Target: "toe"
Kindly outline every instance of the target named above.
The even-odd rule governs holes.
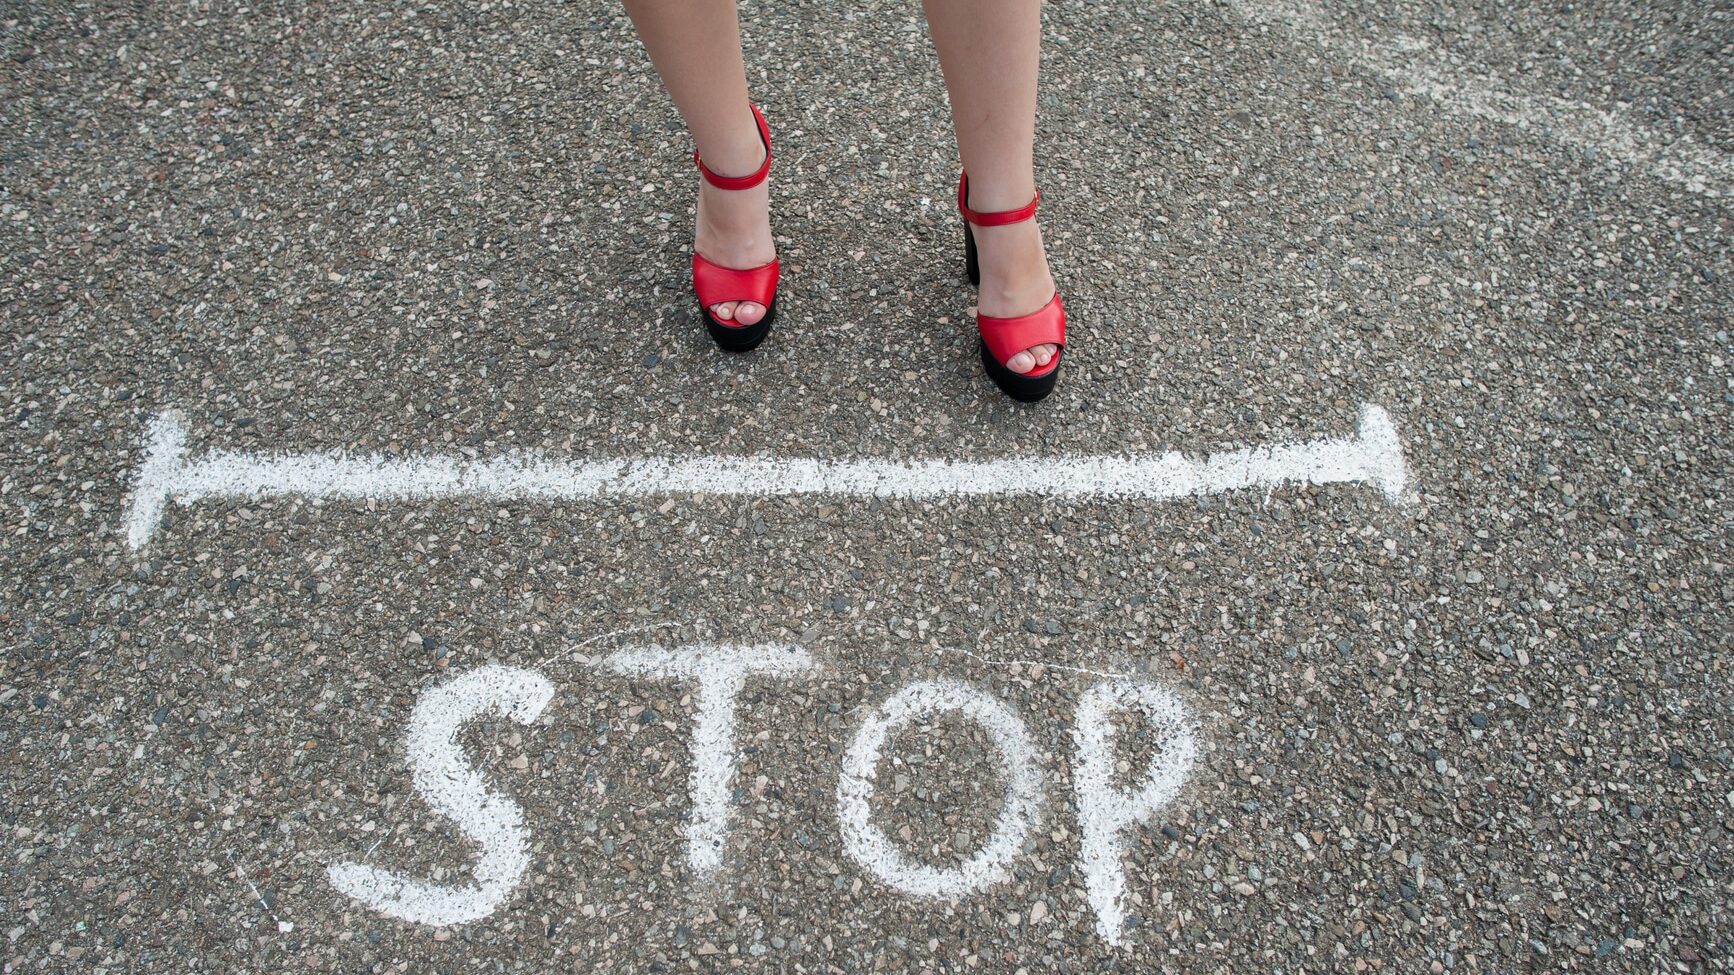
[[[720,321],[729,321],[733,319],[736,310],[737,302],[729,301],[731,302],[722,302],[711,306],[710,310],[712,315]]]
[[[1030,352],[1034,355],[1037,366],[1047,366],[1057,353],[1057,346],[1050,344],[1035,346]]]
[[[1035,365],[1036,360],[1029,350],[1017,353],[1006,362],[1006,367],[1013,372],[1021,374],[1029,372]]]
[[[764,317],[766,307],[755,302],[743,301],[737,303],[734,314],[734,320],[742,325],[752,325],[757,323]]]

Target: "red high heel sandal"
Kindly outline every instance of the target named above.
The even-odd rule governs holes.
[[[1058,290],[1039,310],[1016,317],[998,318],[978,314],[976,321],[981,340],[980,353],[987,374],[1003,392],[1021,401],[1034,402],[1046,397],[1055,388],[1065,341],[1066,317]],[[972,226],[999,226],[1017,223],[1033,218],[1040,198],[1039,190],[1026,206],[1012,210],[992,212],[977,212],[968,206],[968,177],[960,172],[957,206],[965,221],[965,248],[966,270],[970,283],[979,286],[980,272]],[[1004,364],[1018,353],[1042,344],[1052,344],[1060,347],[1047,365],[1027,373],[1016,373]]]
[[[723,267],[698,254],[695,246],[692,263],[693,288],[710,335],[719,347],[729,352],[746,352],[760,344],[769,333],[776,315],[775,294],[779,277],[779,265],[776,259],[762,265],[745,269]],[[745,177],[723,177],[710,170],[694,151],[693,159],[703,178],[713,186],[726,190],[743,190],[757,186],[767,178],[771,163],[771,142],[767,123],[756,106],[750,106],[766,151],[765,158],[758,170]],[[709,310],[712,305],[731,301],[751,301],[764,306],[766,310],[761,320],[751,325],[717,319]]]

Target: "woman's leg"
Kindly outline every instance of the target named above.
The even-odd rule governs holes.
[[[750,110],[734,0],[625,0],[624,6],[687,127],[706,166],[721,176],[742,176],[754,172],[764,160],[764,148]],[[723,267],[749,268],[766,263],[776,256],[770,227],[768,186],[764,183],[746,190],[721,190],[698,178],[699,188],[694,249]],[[763,319],[764,307],[753,302],[723,302],[710,309],[717,318],[752,325]]]
[[[1040,35],[1040,0],[922,0],[947,85],[960,155],[969,177],[970,207],[980,211],[1010,210],[1027,204],[1034,193],[1033,150]],[[978,313],[996,317],[1011,317],[1031,313],[1046,304],[1055,292],[1037,223],[1033,220],[1003,226],[974,228],[981,273]],[[1015,372],[1027,372],[1049,363],[1057,347],[1043,344],[1013,357],[1006,365]]]

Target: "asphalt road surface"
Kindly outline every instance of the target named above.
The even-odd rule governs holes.
[[[0,963],[7,972],[1723,971],[1734,952],[1730,639],[1734,15],[1724,3],[1055,3],[1048,8],[1038,154],[1045,235],[1072,320],[1067,376],[1036,408],[1005,400],[980,373],[952,203],[956,166],[941,78],[916,4],[751,1],[742,8],[756,95],[775,132],[774,219],[784,270],[778,331],[753,355],[726,357],[702,333],[685,280],[695,177],[688,142],[618,6],[602,2],[41,3],[0,9]],[[1164,479],[1116,493],[1092,481],[1110,460]],[[1393,432],[1374,477],[1367,430]]]

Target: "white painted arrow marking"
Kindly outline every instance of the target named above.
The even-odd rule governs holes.
[[[691,494],[765,496],[808,494],[914,499],[990,495],[1072,498],[1171,499],[1295,483],[1367,483],[1395,502],[1407,483],[1402,449],[1390,417],[1379,406],[1363,405],[1355,438],[1334,437],[1237,449],[1194,458],[1174,451],[1157,455],[1029,457],[979,461],[690,456],[592,460],[560,459],[534,451],[511,450],[483,460],[436,454],[407,458],[337,452],[257,453],[218,449],[195,458],[186,457],[186,426],[178,414],[168,411],[151,421],[146,452],[125,517],[126,539],[135,551],[150,542],[169,500],[185,505],[207,499],[250,500],[281,496],[366,500],[425,500],[466,497],[553,501]]]

